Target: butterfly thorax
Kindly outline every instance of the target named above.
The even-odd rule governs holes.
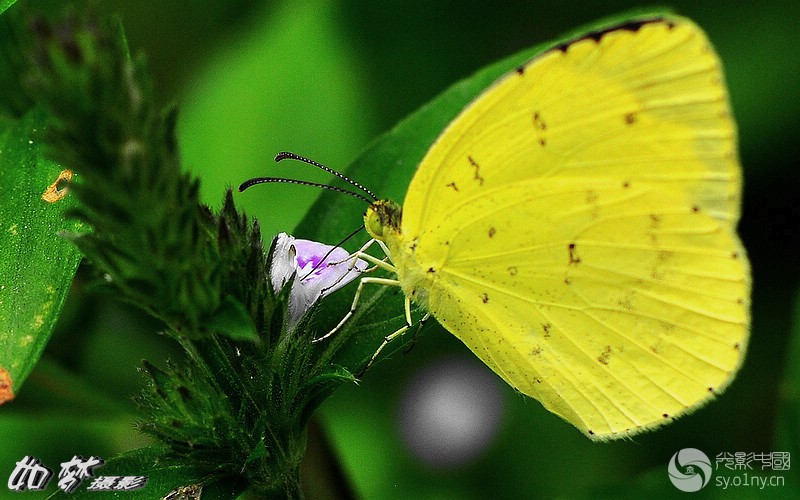
[[[432,288],[433,275],[422,271],[423,267],[417,261],[414,250],[414,243],[406,240],[401,230],[402,212],[402,206],[390,200],[379,200],[369,206],[364,216],[364,224],[370,236],[377,240],[384,242],[389,251],[389,257],[396,270],[398,281],[406,296],[427,309],[428,303],[428,293]]]

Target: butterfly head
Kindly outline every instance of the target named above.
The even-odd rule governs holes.
[[[378,240],[385,241],[387,237],[392,233],[399,233],[402,214],[402,209],[400,205],[390,200],[378,200],[370,204],[364,216],[364,225],[370,236]]]

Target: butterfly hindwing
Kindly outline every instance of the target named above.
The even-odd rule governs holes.
[[[495,84],[462,112],[431,148],[412,181],[403,207],[402,238],[396,248],[408,255],[394,261],[419,269],[401,269],[399,274],[435,273],[427,294],[431,313],[515,388],[542,401],[545,406],[597,439],[625,435],[658,425],[702,403],[729,383],[743,356],[748,332],[749,268],[735,229],[739,214],[741,184],[735,133],[719,61],[702,31],[686,19],[673,18],[628,25],[553,48]]]

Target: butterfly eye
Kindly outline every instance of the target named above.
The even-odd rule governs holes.
[[[373,204],[368,207],[364,217],[364,225],[369,234],[374,238],[379,240],[383,240],[385,227],[381,220],[380,214],[377,210],[377,206]]]
[[[376,240],[385,241],[388,234],[392,232],[398,234],[400,233],[400,229],[402,214],[402,209],[400,205],[390,200],[380,200],[370,204],[364,216],[364,225],[370,235]]]

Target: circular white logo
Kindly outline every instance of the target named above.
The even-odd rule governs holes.
[[[680,490],[686,492],[694,492],[698,491],[707,485],[710,480],[712,473],[712,468],[709,458],[700,450],[693,448],[685,448],[674,454],[671,459],[668,466],[668,471],[669,477],[673,485]]]

